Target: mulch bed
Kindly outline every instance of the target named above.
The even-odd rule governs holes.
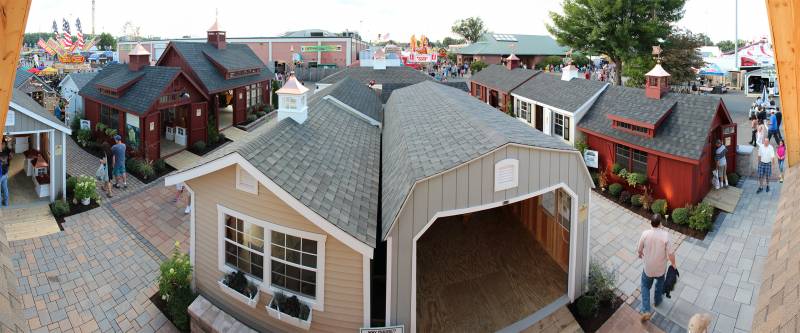
[[[165,164],[165,168],[162,170],[157,170],[156,171],[154,167],[155,174],[151,177],[145,178],[140,174],[134,172],[130,170],[126,170],[127,173],[135,177],[144,184],[148,184],[176,170],[176,169],[172,167],[168,164]],[[112,184],[114,182],[112,179]]]
[[[708,232],[711,232],[713,229],[705,231],[696,230],[684,225],[678,224],[672,221],[671,217],[666,220],[662,220],[662,226],[671,229],[687,236],[695,238],[699,240],[704,240]],[[609,191],[603,192],[596,188],[593,190],[599,194],[634,213],[639,215],[649,221],[653,215],[652,211],[639,207],[632,206],[629,202],[623,203],[619,202],[618,198],[610,195]],[[715,208],[712,217],[712,221],[716,221],[717,217],[720,213],[719,209]]]
[[[593,316],[588,317],[584,317],[579,314],[577,310],[577,298],[575,302],[566,305],[584,332],[595,332],[612,316],[623,303],[622,299],[616,296],[609,304],[599,303],[598,310]],[[587,296],[582,296],[578,299],[585,297]]]
[[[172,317],[170,313],[167,310],[167,306],[166,301],[162,300],[158,292],[158,290],[156,293],[149,298],[154,305],[159,309],[170,322],[174,322]],[[191,332],[188,330],[180,330],[176,325],[176,329],[177,329],[182,332]]]
[[[208,144],[203,151],[199,151],[194,148],[195,147],[190,147],[188,150],[193,153],[200,156],[203,156],[226,144],[230,142],[232,142],[232,140],[225,138],[220,137],[222,138],[217,142],[213,144]]]

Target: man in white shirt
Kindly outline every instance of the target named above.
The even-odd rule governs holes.
[[[765,185],[766,188],[766,192],[770,192],[769,179],[771,177],[772,165],[776,158],[775,148],[771,145],[768,137],[763,137],[761,143],[758,147],[758,157],[759,161],[757,169],[757,173],[759,181],[759,187],[756,193],[761,193]]]
[[[656,213],[651,220],[651,224],[652,228],[643,232],[640,238],[637,248],[638,257],[644,260],[644,267],[641,279],[641,295],[642,299],[641,314],[641,320],[646,321],[651,319],[652,315],[650,304],[650,289],[655,279],[655,295],[654,302],[655,306],[659,306],[662,300],[667,261],[669,261],[673,267],[676,267],[675,256],[672,248],[669,234],[665,229],[661,228],[661,216]]]

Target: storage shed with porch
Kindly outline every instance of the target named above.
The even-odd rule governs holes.
[[[711,189],[712,172],[715,168],[715,140],[721,140],[727,148],[727,172],[734,172],[736,163],[737,129],[723,101],[719,97],[676,93],[669,93],[669,75],[659,64],[646,75],[646,87],[642,89],[617,86],[608,86],[578,124],[578,129],[586,135],[589,148],[598,152],[600,168],[611,173],[612,165],[617,164],[628,171],[645,174],[656,198],[666,198],[669,207],[681,207],[701,201]],[[617,181],[616,176],[611,175],[612,181]]]
[[[499,112],[463,92],[432,82],[425,82],[394,91],[385,107],[382,149],[382,172],[381,235],[387,246],[386,325],[403,325],[412,332],[523,330],[583,293],[588,272],[589,254],[588,210],[592,181],[579,152],[559,139],[548,136]]]

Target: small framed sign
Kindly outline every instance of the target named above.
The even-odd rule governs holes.
[[[596,168],[598,168],[598,164],[599,156],[597,151],[593,150],[586,149],[584,153],[584,160],[587,167]]]
[[[199,108],[197,109],[196,110],[196,116],[199,117],[201,116],[202,112],[200,108]]]
[[[400,325],[396,326],[379,327],[369,328],[361,328],[359,333],[404,333],[404,327],[403,325]]]
[[[85,130],[89,130],[91,127],[91,121],[86,119],[81,119],[80,122],[80,128]]]
[[[518,186],[518,159],[505,159],[495,163],[495,192],[514,188]]]

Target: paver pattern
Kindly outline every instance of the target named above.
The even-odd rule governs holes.
[[[156,280],[159,264],[155,254],[140,245],[109,211],[107,206],[66,218],[65,231],[35,239],[13,242],[11,246],[14,253],[12,257],[19,283],[18,292],[23,301],[25,319],[33,332],[92,332],[96,331],[167,332],[176,330],[148,298],[157,291]]]
[[[677,264],[681,275],[671,299],[665,298],[663,304],[656,308],[657,315],[653,322],[667,332],[684,331],[689,319],[694,313],[705,312],[713,314],[712,332],[746,332],[751,330],[753,315],[768,245],[781,188],[780,184],[772,182],[772,192],[756,194],[757,180],[748,178],[742,181],[743,194],[734,214],[721,213],[717,219],[714,230],[701,241],[688,236],[677,248]],[[627,302],[636,308],[639,303],[639,281],[643,263],[634,255],[640,232],[650,226],[645,220],[597,194],[593,194],[591,236],[593,259],[617,271],[617,288]]]
[[[664,331],[659,328],[650,321],[646,322],[640,321],[640,317],[637,310],[627,304],[623,304],[603,325],[597,332],[600,333],[635,332],[664,333]]]
[[[165,256],[170,256],[174,248],[175,241],[179,241],[183,252],[188,254],[189,246],[189,215],[184,212],[189,194],[186,190],[177,203],[173,201],[176,193],[175,186],[164,187],[162,181],[154,186],[148,186],[141,192],[131,195],[124,199],[111,203],[111,208],[117,212],[135,231],[155,247]]]

